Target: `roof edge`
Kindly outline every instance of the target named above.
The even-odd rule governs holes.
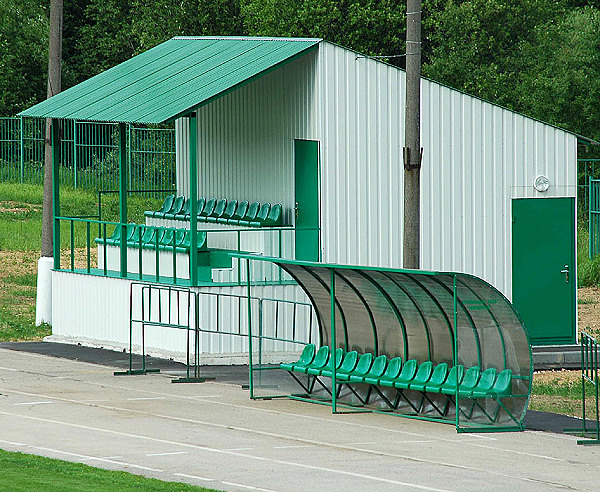
[[[292,41],[307,42],[321,42],[324,40],[321,38],[296,38],[288,37],[290,38],[280,37],[265,37],[243,36],[176,36],[170,39],[176,40],[180,39],[187,40],[198,40],[202,39],[207,40],[236,40],[251,41],[255,40],[264,41],[283,41],[288,42]]]

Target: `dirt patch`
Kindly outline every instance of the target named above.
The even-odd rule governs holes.
[[[36,251],[0,251],[0,280],[10,275],[14,275],[18,276],[37,272],[37,263],[40,253]]]
[[[0,213],[10,213],[19,214],[29,212],[42,212],[42,205],[36,205],[23,203],[12,201],[4,201],[0,203]]]
[[[600,288],[596,287],[587,287],[578,289],[578,310],[579,330],[588,332],[593,336],[600,337]]]
[[[555,384],[560,385],[567,384],[571,384],[575,382],[580,383],[581,381],[581,371],[575,371],[562,370],[558,371],[539,371],[534,373],[534,382],[542,384]]]

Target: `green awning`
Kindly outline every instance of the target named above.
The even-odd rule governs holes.
[[[141,123],[161,123],[183,115],[198,107],[224,95],[240,86],[305,53],[319,43],[321,39],[251,38],[229,37],[176,37],[128,60],[20,113],[19,116],[114,122]]]

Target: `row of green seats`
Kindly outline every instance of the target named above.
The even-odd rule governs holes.
[[[482,371],[477,365],[466,369],[461,365],[456,365],[450,368],[446,362],[435,365],[429,360],[419,364],[414,358],[403,363],[401,357],[395,357],[388,361],[385,355],[375,357],[370,353],[359,354],[355,351],[345,352],[339,347],[335,352],[336,368],[336,380],[342,384],[363,383],[391,388],[449,395],[455,395],[458,383],[458,394],[460,398],[468,398],[505,397],[511,394],[512,371],[508,368],[498,373],[494,367]],[[328,346],[322,346],[317,352],[314,344],[307,344],[298,361],[290,364],[281,364],[280,367],[288,371],[316,376],[333,377],[332,357]]]
[[[277,204],[263,203],[242,201],[222,199],[218,200],[213,198],[208,200],[200,198],[197,203],[197,214],[199,222],[204,222],[257,227],[271,227],[281,225],[282,215],[282,204]],[[168,195],[158,211],[145,211],[145,217],[175,220],[189,220],[190,214],[191,200],[181,196]]]
[[[177,230],[133,224],[127,224],[127,245],[130,247],[140,247],[140,243],[143,249],[156,249],[157,245],[160,250],[174,251],[181,253],[189,253],[190,247],[190,230]],[[121,242],[121,233],[122,227],[117,225],[110,236],[105,239],[101,238],[95,238],[96,244],[105,244],[115,246],[119,246]],[[198,251],[205,251],[207,248],[206,239],[208,234],[202,231],[198,231]]]

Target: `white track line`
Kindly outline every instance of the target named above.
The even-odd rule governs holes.
[[[222,481],[220,482],[226,485],[229,485],[238,487],[251,490],[255,490],[263,492],[276,492],[270,489],[267,489],[251,486],[241,484],[232,482]]]
[[[177,476],[192,479],[203,481],[216,481],[215,479],[203,477],[192,475],[180,473],[173,473],[174,476]]]
[[[24,402],[16,403],[12,404],[15,406],[24,405],[36,405],[49,404],[53,404],[56,402],[50,401],[35,401],[33,402]]]
[[[160,456],[181,455],[184,454],[188,454],[188,452],[186,451],[178,451],[174,452],[170,452],[154,453],[147,453],[145,456],[149,457]]]
[[[214,454],[222,454],[234,456],[252,460],[268,462],[293,467],[326,472],[396,485],[437,492],[447,492],[447,489],[441,489],[429,487],[409,482],[403,482],[370,475],[363,474],[342,470],[275,459],[251,455],[204,446],[152,437],[140,434],[136,434],[66,422],[45,418],[29,416],[0,411],[0,415],[54,424],[97,432],[166,444],[177,446],[185,447]],[[111,462],[125,466],[130,466],[157,472],[164,472],[164,471],[116,461],[99,458],[94,458],[100,461]],[[36,449],[58,452],[80,458],[82,457],[93,458],[89,456],[55,450],[49,448],[33,447]]]

